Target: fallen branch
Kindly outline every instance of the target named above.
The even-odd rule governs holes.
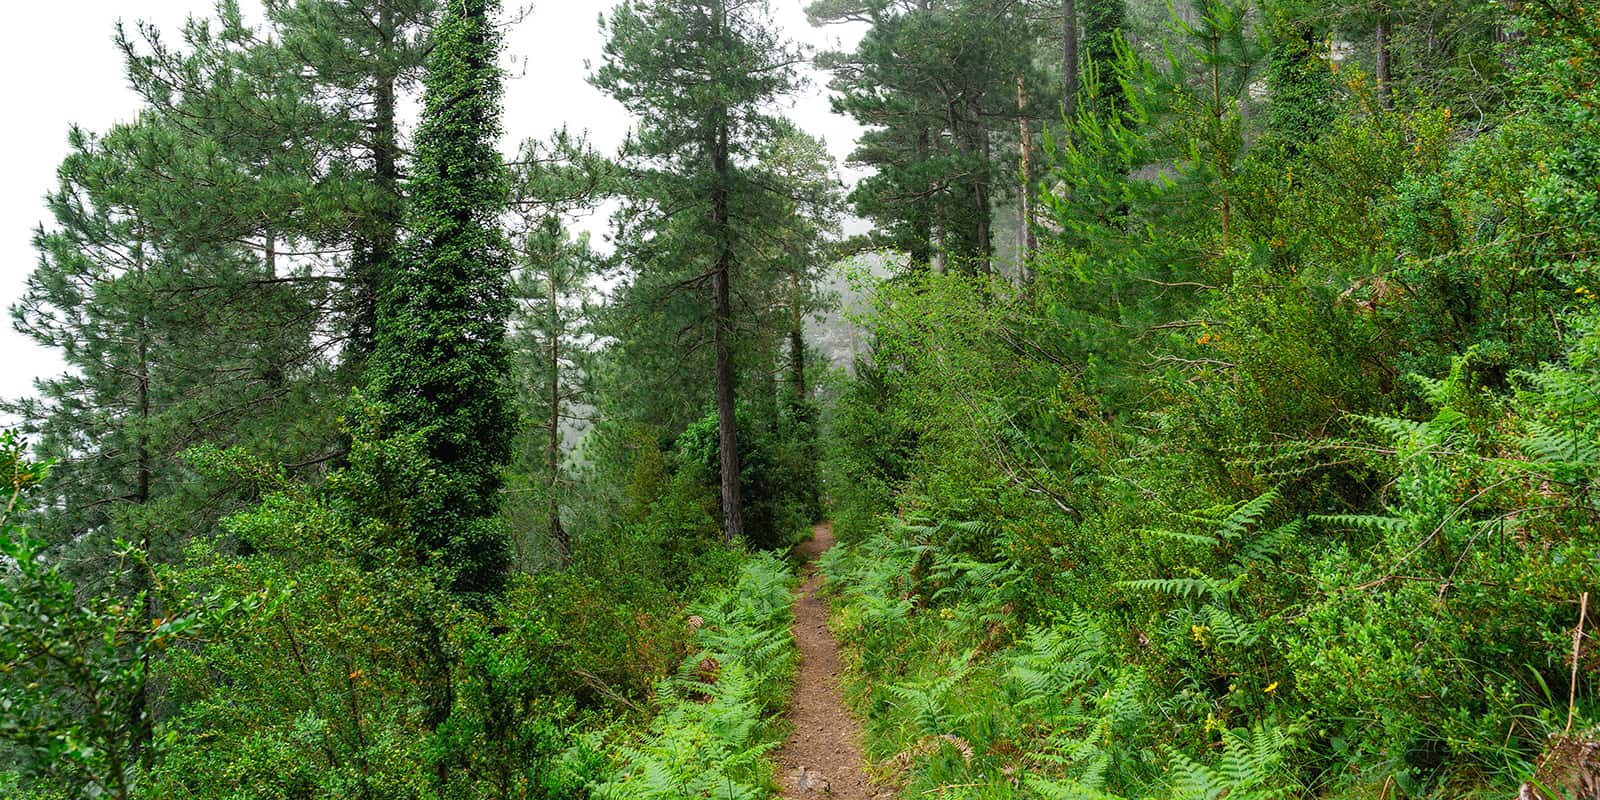
[[[574,669],[575,673],[590,687],[610,699],[640,713],[646,713],[646,710],[613,689],[598,677],[582,669]]]

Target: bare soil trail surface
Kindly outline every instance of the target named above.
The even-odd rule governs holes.
[[[802,657],[788,715],[794,732],[776,756],[782,797],[791,800],[871,800],[879,796],[868,783],[861,746],[861,725],[845,708],[838,684],[840,670],[839,647],[827,626],[828,609],[817,594],[824,578],[817,570],[816,559],[835,544],[831,522],[817,525],[812,538],[796,548],[808,561],[802,572],[806,579],[796,595],[794,633]]]

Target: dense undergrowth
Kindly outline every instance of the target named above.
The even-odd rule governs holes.
[[[1502,796],[1535,775],[1540,755],[1565,733],[1585,735],[1600,714],[1592,689],[1593,654],[1571,661],[1581,598],[1595,586],[1597,514],[1590,483],[1599,472],[1600,319],[1584,318],[1569,359],[1518,375],[1514,393],[1500,398],[1465,388],[1462,368],[1428,388],[1433,411],[1418,418],[1366,417],[1339,451],[1363,452],[1381,492],[1370,510],[1332,514],[1299,513],[1278,487],[1240,503],[1187,512],[1164,507],[1149,460],[1125,457],[1094,491],[1098,512],[1079,521],[1038,508],[1025,493],[998,486],[986,501],[949,507],[928,496],[901,495],[901,515],[847,531],[852,542],[824,562],[838,606],[835,629],[850,651],[852,696],[867,721],[870,753],[891,776],[905,770],[906,792],[965,797],[1231,797]]]
[[[75,581],[44,557],[45,546],[17,522],[31,490],[49,471],[28,461],[14,436],[0,442],[0,463],[7,489],[0,497],[0,549],[19,566],[0,586],[0,652],[12,680],[0,688],[15,774],[0,773],[5,796],[31,800],[65,800],[74,784],[97,796],[153,798],[450,797],[550,798],[671,796],[685,783],[711,779],[758,795],[771,780],[761,763],[792,665],[789,567],[778,558],[722,545],[715,521],[714,485],[670,453],[628,446],[631,435],[597,436],[594,448],[614,455],[591,475],[610,510],[590,521],[607,535],[588,538],[567,569],[516,576],[494,605],[468,605],[448,596],[435,574],[407,567],[410,508],[429,491],[427,463],[410,437],[372,441],[363,427],[348,464],[321,486],[299,485],[238,451],[195,453],[196,466],[255,480],[262,499],[258,506],[224,520],[225,536],[196,542],[179,565],[151,565],[153,589],[133,604]],[[133,732],[120,721],[143,685],[160,685],[163,717],[147,767],[120,759]],[[148,602],[165,613],[152,630],[139,622]],[[432,722],[440,696],[449,698],[448,713]],[[684,621],[693,613],[704,623],[695,633]]]
[[[1344,87],[1347,112],[1296,142],[1204,139],[1163,176],[1134,174],[1180,132],[1209,129],[1199,101],[1127,52],[1118,74],[1129,109],[1113,123],[1086,114],[1071,142],[1058,142],[1051,217],[1027,292],[997,291],[985,277],[920,273],[879,282],[864,321],[875,343],[835,408],[829,483],[842,543],[826,562],[849,663],[850,696],[866,720],[870,758],[910,796],[1087,798],[1508,797],[1530,780],[1569,795],[1593,766],[1571,755],[1600,721],[1592,632],[1574,638],[1600,566],[1600,319],[1593,304],[1600,236],[1600,160],[1593,11],[1551,17],[1536,9],[1523,24],[1541,32],[1520,50],[1510,113],[1470,130],[1446,107],[1384,111],[1355,77]]]

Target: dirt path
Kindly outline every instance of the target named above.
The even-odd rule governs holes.
[[[788,715],[794,732],[776,757],[783,799],[872,800],[875,796],[866,779],[860,741],[860,723],[846,711],[837,683],[840,670],[839,647],[827,626],[827,608],[817,594],[823,579],[814,561],[835,542],[830,522],[816,526],[812,539],[798,546],[797,551],[809,560],[803,571],[806,579],[796,596],[794,630],[802,657]]]

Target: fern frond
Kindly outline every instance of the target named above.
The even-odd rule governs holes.
[[[1400,418],[1362,415],[1357,415],[1355,418],[1367,424],[1386,437],[1391,443],[1400,444],[1420,443],[1430,440],[1430,429],[1428,423]]]
[[[1235,540],[1245,535],[1250,528],[1258,524],[1262,518],[1280,498],[1277,489],[1272,489],[1243,504],[1220,523],[1216,532],[1216,538],[1223,540]]]
[[[1522,438],[1520,444],[1528,455],[1538,461],[1559,463],[1567,466],[1595,468],[1600,467],[1600,442],[1596,441],[1594,432],[1573,427],[1558,427],[1530,420],[1527,424],[1529,436]]]
[[[1117,582],[1119,586],[1138,591],[1173,595],[1182,598],[1202,598],[1210,596],[1216,592],[1220,584],[1211,578],[1193,578],[1143,579]]]
[[[1382,534],[1397,534],[1406,532],[1412,526],[1409,519],[1391,516],[1363,515],[1316,515],[1308,518],[1313,522]]]
[[[1252,540],[1241,549],[1238,560],[1245,563],[1270,561],[1282,553],[1293,540],[1299,537],[1303,528],[1303,521],[1295,520]]]
[[[1142,532],[1151,536],[1200,547],[1215,547],[1219,542],[1218,536],[1208,534],[1196,534],[1164,529],[1147,529]]]

